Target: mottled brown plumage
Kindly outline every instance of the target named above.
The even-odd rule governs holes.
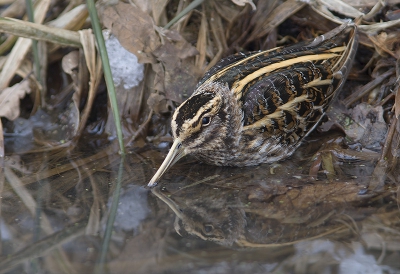
[[[148,185],[153,186],[163,173],[184,155],[191,154],[207,164],[229,166],[247,166],[278,161],[291,155],[300,144],[302,139],[314,129],[323,116],[330,103],[344,84],[354,58],[358,43],[356,24],[347,23],[309,42],[303,42],[290,46],[246,54],[240,53],[225,58],[208,71],[200,81],[193,95],[177,108],[172,118],[171,126],[175,141],[164,162]]]

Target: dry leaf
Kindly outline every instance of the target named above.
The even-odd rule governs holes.
[[[20,111],[20,99],[24,98],[27,93],[28,95],[31,91],[29,80],[25,80],[11,87],[4,89],[0,94],[0,117],[5,117],[10,120],[14,120],[19,117]]]
[[[382,32],[375,36],[369,35],[368,37],[373,43],[375,48],[379,55],[386,57],[387,55],[388,54],[397,59],[400,57],[399,52],[398,54],[399,49],[398,34],[398,32],[386,33],[388,32]]]
[[[184,97],[189,97],[193,92],[197,83],[197,78],[193,74],[193,64],[186,62],[182,61],[176,66],[170,69],[165,71],[165,90],[166,98],[176,102],[182,102],[186,99]]]
[[[395,20],[387,22],[382,22],[376,23],[369,25],[359,25],[358,28],[363,32],[370,35],[375,35],[380,32],[383,31],[387,30],[387,29],[396,27],[400,26],[400,19],[396,20]]]
[[[140,63],[151,63],[155,75],[152,89],[164,93],[167,99],[179,102],[183,102],[182,93],[191,93],[197,83],[194,63],[185,59],[193,57],[198,54],[197,49],[189,43],[175,30],[168,30],[155,26],[151,17],[139,8],[133,5],[125,4],[120,2],[116,5],[107,7],[103,14],[104,25],[111,30],[112,34],[116,36],[123,47],[136,55]],[[157,3],[162,4],[166,2],[154,0],[153,4]],[[158,12],[153,10],[153,15]]]
[[[157,113],[168,112],[167,104],[166,103],[165,98],[166,100],[165,96],[161,95],[157,93],[151,93],[147,101],[147,104]]]
[[[77,86],[79,85],[78,81],[79,81],[78,75],[79,59],[79,51],[73,51],[65,55],[62,59],[62,67],[64,72],[70,75],[73,80],[74,84]]]
[[[152,70],[154,71],[155,75],[154,79],[153,88],[154,90],[163,91],[164,91],[164,68],[162,64],[160,63],[155,63],[153,64],[152,65]]]
[[[202,15],[201,24],[199,28],[199,32],[197,42],[197,51],[198,49],[200,55],[196,56],[196,60],[195,63],[196,67],[201,69],[205,67],[206,57],[207,40],[208,26],[206,15],[203,13]]]
[[[316,2],[320,4],[323,7],[343,15],[348,16],[346,17],[356,18],[360,16],[365,15],[364,14],[344,1],[338,0],[328,0],[330,1],[324,0],[317,0]]]
[[[249,4],[250,4],[253,10],[256,10],[256,7],[252,0],[233,0],[231,1],[237,5],[242,6],[243,6],[248,3]]]
[[[194,74],[194,64],[188,61],[185,61],[187,57],[195,56],[198,52],[197,49],[192,46],[182,38],[174,44],[168,39],[165,39],[165,44],[154,52],[153,53],[163,65],[164,69],[164,74],[156,73],[164,79],[164,85],[166,98],[178,102],[183,102],[182,93],[191,94],[193,91],[197,83],[197,78]],[[176,33],[169,31],[165,36],[170,38],[172,34],[177,35]],[[155,79],[155,86],[159,81],[159,79]]]
[[[165,37],[169,39],[164,39],[164,45],[153,51],[154,56],[156,56],[158,61],[164,62],[167,66],[172,65],[179,59],[183,59],[197,55],[198,53],[197,49],[181,37],[177,32],[173,31],[165,31]]]
[[[237,6],[233,5],[229,5],[223,1],[215,1],[214,4],[215,9],[221,17],[230,23],[232,23],[237,17],[241,10]]]
[[[153,0],[151,1],[152,5],[152,11],[154,20],[156,25],[159,25],[160,23],[160,18],[162,13],[165,12],[165,6],[167,5],[168,1],[169,0]]]
[[[123,47],[137,56],[140,63],[154,63],[155,61],[151,53],[161,45],[160,38],[154,29],[154,25],[151,17],[146,13],[141,10],[141,9],[130,4],[120,2],[116,5],[106,7],[102,15],[104,26],[111,30],[112,34],[116,36]]]
[[[47,23],[48,26],[50,26],[63,29],[72,30],[79,30],[84,24],[85,23],[88,16],[88,12],[86,4],[82,4],[65,13],[53,20]]]
[[[385,137],[388,129],[383,117],[383,110],[382,106],[372,107],[365,103],[359,104],[350,111],[350,117],[343,115],[339,121],[346,133],[347,138],[353,142],[357,142],[361,144],[365,148],[379,150]]]
[[[8,54],[8,58],[0,74],[0,89],[6,88],[9,84],[12,78],[22,62],[25,60],[27,52],[28,52],[32,43],[31,39],[19,37],[10,53]],[[34,15],[34,22],[39,23],[43,22],[43,21],[50,6],[50,1],[38,1],[35,6]]]
[[[374,6],[377,2],[377,0],[343,0],[343,2],[347,3],[347,4],[357,8],[366,7],[370,7]],[[392,5],[399,4],[400,2],[399,0],[386,0],[385,3],[388,6]]]
[[[144,12],[148,14],[151,14],[152,12],[152,5],[151,1],[145,0],[130,0],[129,2],[133,3],[134,5],[138,7]]]
[[[397,77],[394,91],[395,93],[395,103],[393,107],[394,107],[395,112],[395,116],[398,120],[399,119],[400,113],[400,59],[397,59],[396,64],[396,77]]]
[[[397,87],[395,99],[395,106],[394,104],[395,115],[398,119],[400,115],[400,86],[398,83]]]

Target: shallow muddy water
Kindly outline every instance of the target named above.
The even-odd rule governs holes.
[[[40,153],[6,157],[2,181],[1,200],[1,252],[0,273],[244,273],[400,273],[400,217],[396,186],[388,184],[382,193],[374,193],[368,190],[368,180],[374,166],[374,161],[356,161],[339,149],[334,154],[328,147],[324,153],[315,154],[320,145],[319,137],[311,137],[290,159],[276,164],[242,168],[215,167],[202,164],[189,157],[180,161],[167,172],[155,188],[149,189],[146,185],[162,161],[167,151],[159,151],[146,147],[134,150],[122,160],[112,145],[96,153]],[[340,144],[340,137],[325,136],[324,143]],[[323,168],[318,168],[318,159],[322,159]]]

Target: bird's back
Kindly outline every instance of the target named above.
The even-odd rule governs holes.
[[[305,42],[286,47],[246,54],[241,53],[233,55],[222,60],[207,72],[199,84],[197,90],[201,90],[202,86],[214,82],[228,85],[231,92],[242,110],[242,125],[239,146],[235,152],[237,156],[227,164],[240,166],[258,164],[264,162],[273,162],[291,155],[298,146],[303,138],[313,130],[323,116],[331,101],[335,98],[345,81],[354,58],[358,42],[355,24],[345,24],[322,36],[319,36],[310,42]]]

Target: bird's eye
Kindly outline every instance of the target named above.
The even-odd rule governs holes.
[[[209,117],[203,117],[202,120],[202,125],[204,126],[208,126],[210,124],[211,120],[211,118]]]
[[[213,225],[209,224],[204,224],[204,232],[206,233],[210,233],[212,232],[214,228]]]

